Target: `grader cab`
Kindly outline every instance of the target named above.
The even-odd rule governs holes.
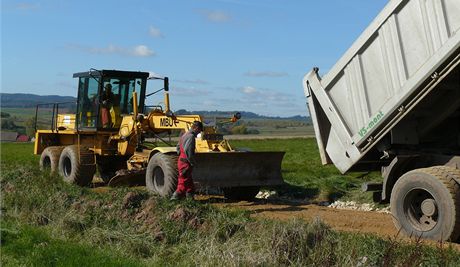
[[[76,112],[71,114],[59,114],[58,104],[53,105],[52,126],[48,129],[36,130],[34,153],[41,156],[40,166],[59,173],[66,181],[83,186],[90,186],[96,173],[108,185],[141,183],[146,185],[148,189],[163,196],[168,196],[174,192],[177,182],[177,156],[175,146],[171,141],[171,134],[178,130],[183,132],[188,130],[194,121],[201,121],[205,125],[203,133],[196,139],[197,166],[194,172],[194,180],[198,189],[221,188],[228,198],[250,199],[255,196],[261,186],[282,185],[281,164],[284,152],[249,152],[236,150],[216,130],[215,125],[208,124],[200,115],[176,115],[170,110],[169,95],[169,78],[149,78],[149,73],[111,70],[92,70],[74,74],[74,78],[78,78],[78,92]],[[146,106],[146,98],[160,91],[164,91],[164,106]],[[151,93],[146,93],[147,81],[152,79],[163,80],[163,88]],[[236,122],[241,116],[236,113],[232,118],[228,118],[229,122]],[[163,141],[163,146],[151,141],[152,139]]]

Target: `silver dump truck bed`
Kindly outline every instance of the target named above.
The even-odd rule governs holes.
[[[424,144],[435,144],[438,149],[442,140],[432,140],[439,132],[440,125],[451,133],[441,138],[456,140],[452,143],[446,144],[444,148],[460,146],[459,128],[460,122],[457,117],[451,122],[452,114],[460,112],[460,89],[456,80],[460,75],[459,66],[460,42],[460,0],[390,0],[387,5],[329,72],[321,78],[318,73],[318,69],[314,69],[304,77],[303,84],[315,130],[318,144],[323,164],[332,162],[343,173],[359,163],[372,162],[388,157],[385,146],[394,148],[396,144],[406,148]]]

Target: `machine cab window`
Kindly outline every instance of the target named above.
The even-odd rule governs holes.
[[[85,130],[95,129],[118,130],[122,120],[122,115],[132,114],[133,110],[133,92],[137,92],[138,108],[139,112],[143,112],[145,93],[146,80],[149,73],[139,72],[109,71],[104,70],[100,71],[93,71],[73,74],[79,78],[77,124],[79,129],[87,129]]]

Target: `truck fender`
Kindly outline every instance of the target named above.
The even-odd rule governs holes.
[[[383,186],[382,190],[381,199],[381,203],[385,203],[389,202],[391,196],[391,192],[393,187],[396,182],[402,175],[408,171],[413,169],[414,162],[420,155],[399,155],[394,158],[388,166],[382,167]]]
[[[149,157],[149,161],[151,157],[157,153],[169,154],[173,154],[176,155],[176,148],[174,147],[156,147],[150,152]]]

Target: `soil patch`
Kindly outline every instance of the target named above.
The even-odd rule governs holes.
[[[391,238],[406,239],[410,242],[410,239],[402,236],[395,227],[393,223],[391,214],[372,211],[347,210],[337,209],[319,205],[277,200],[275,201],[263,200],[252,202],[243,201],[237,202],[226,202],[221,196],[199,196],[196,200],[203,201],[211,201],[215,206],[223,208],[234,208],[248,210],[251,212],[250,216],[254,218],[268,219],[286,221],[291,220],[295,218],[304,220],[312,223],[315,219],[319,219],[328,225],[334,230],[366,234],[375,234],[383,238]],[[460,244],[446,242],[443,246],[450,245],[460,251]],[[440,246],[439,242],[429,241],[423,241],[436,246]]]

